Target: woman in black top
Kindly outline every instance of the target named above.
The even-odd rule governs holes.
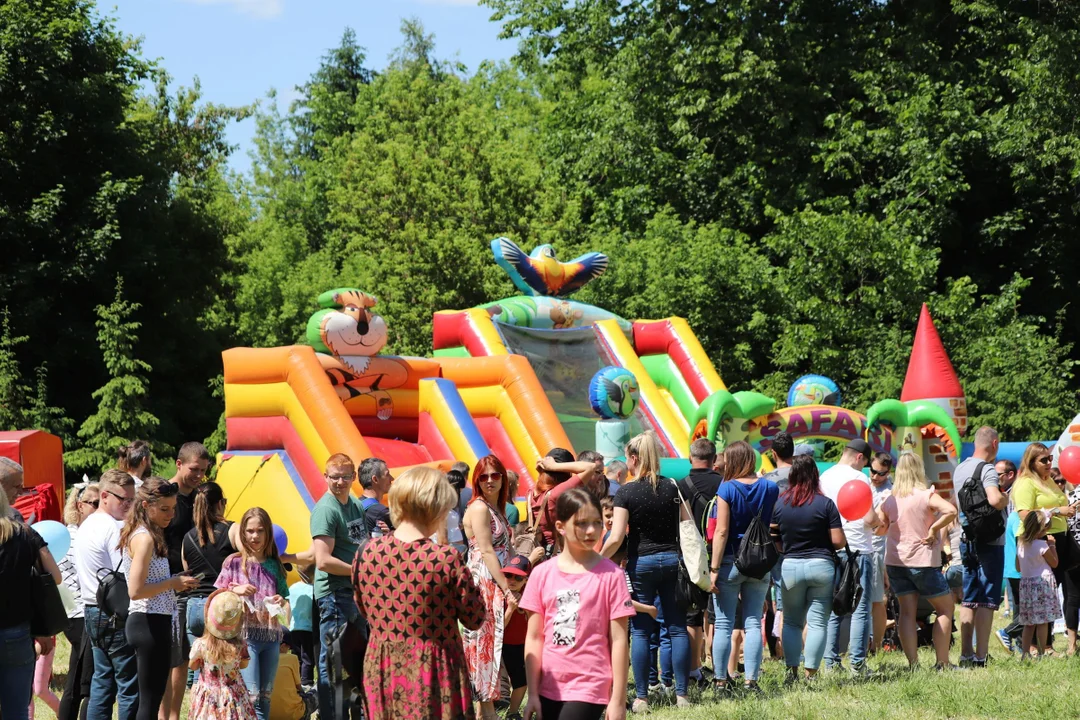
[[[42,537],[36,531],[10,518],[10,507],[6,493],[0,491],[0,714],[6,720],[26,720],[31,700],[36,658],[30,623],[32,611],[32,594],[27,591],[31,576],[31,568],[39,562],[44,570],[53,576],[57,585],[61,584],[61,574]],[[54,638],[35,638],[45,654],[52,651]]]
[[[186,625],[190,643],[202,635],[204,627],[204,612],[206,600],[215,589],[214,583],[220,572],[224,560],[235,552],[240,543],[238,526],[223,519],[227,502],[220,485],[214,482],[206,482],[196,490],[193,511],[194,527],[185,535],[182,546],[182,562],[185,570],[194,576],[203,575],[198,587],[190,593],[187,605]]]
[[[800,656],[804,654],[805,672],[808,679],[817,673],[824,652],[833,592],[835,571],[834,550],[843,548],[846,542],[839,513],[833,501],[821,493],[818,469],[811,455],[798,455],[794,459],[788,480],[788,488],[779,498],[773,510],[773,526],[779,536],[783,555],[781,591],[784,611],[782,638],[789,683],[797,681]],[[803,629],[806,625],[806,647],[803,653]]]
[[[681,505],[675,482],[659,475],[660,444],[654,432],[645,432],[635,437],[626,447],[626,460],[630,478],[616,493],[613,525],[602,552],[608,559],[619,550],[625,537],[628,541],[627,572],[632,583],[634,600],[649,605],[659,595],[664,621],[671,642],[677,706],[690,705],[687,695],[688,676],[690,669],[690,649],[686,626],[686,610],[677,606],[676,595],[679,567],[679,521],[690,518]],[[650,663],[649,638],[653,631],[654,617],[639,612],[632,620],[631,661],[635,678],[648,678]],[[648,682],[635,682],[637,698],[633,705],[633,712],[642,712],[648,708],[647,696]]]

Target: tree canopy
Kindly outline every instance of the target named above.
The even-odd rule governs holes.
[[[489,239],[504,234],[526,248],[551,242],[562,256],[598,249],[612,257],[609,271],[577,296],[628,317],[686,316],[728,385],[782,398],[792,380],[807,371],[830,375],[857,409],[899,394],[921,302],[928,302],[967,393],[973,424],[991,422],[1009,439],[1055,438],[1077,406],[1077,255],[1080,134],[1073,119],[1080,95],[1080,18],[1066,2],[843,0],[486,0],[504,36],[520,42],[514,60],[471,69],[439,59],[437,42],[413,19],[403,22],[401,48],[384,68],[370,67],[360,35],[346,28],[288,108],[272,95],[254,111],[257,133],[249,172],[229,175],[224,128],[253,110],[204,103],[197,84],[170,92],[170,78],[87,0],[9,0],[0,7],[0,304],[6,311],[0,348],[0,421],[53,427],[90,467],[122,431],[94,428],[109,387],[142,382],[141,429],[169,446],[219,433],[221,350],[236,345],[268,346],[298,342],[317,293],[334,286],[359,286],[375,294],[392,333],[388,352],[428,354],[433,311],[477,305],[515,292],[489,255]],[[101,323],[130,332],[130,346],[119,345]]]

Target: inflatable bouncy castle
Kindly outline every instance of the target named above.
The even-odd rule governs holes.
[[[836,384],[819,376],[803,376],[793,384],[787,408],[777,409],[775,400],[757,392],[728,390],[688,323],[681,318],[627,320],[596,306],[576,302],[567,296],[604,272],[609,259],[595,252],[562,263],[551,246],[543,245],[527,254],[506,237],[491,242],[494,259],[510,275],[521,294],[468,309],[436,311],[433,316],[433,358],[382,355],[390,333],[373,294],[359,288],[339,287],[315,297],[303,345],[273,348],[234,348],[223,353],[227,448],[219,457],[217,478],[229,499],[228,514],[235,521],[249,506],[263,506],[288,537],[293,553],[310,545],[309,512],[327,488],[322,471],[329,455],[344,451],[358,464],[369,456],[384,459],[393,473],[421,464],[447,467],[458,459],[473,465],[491,452],[520,475],[519,498],[532,486],[538,461],[550,448],[598,449],[608,458],[620,456],[627,439],[646,428],[656,432],[665,451],[663,474],[678,478],[687,472],[689,444],[701,436],[722,444],[745,439],[760,452],[783,430],[801,441],[867,439],[875,449],[896,455],[904,447],[922,453],[932,477],[944,483],[961,447],[957,424],[967,416],[962,391],[924,307],[902,399],[879,402],[865,415],[841,407]]]

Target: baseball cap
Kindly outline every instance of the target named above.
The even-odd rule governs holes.
[[[867,442],[861,438],[855,438],[848,442],[845,449],[850,449],[862,454],[868,459],[872,457],[873,451]]]
[[[510,574],[522,577],[528,577],[531,571],[531,564],[527,557],[520,555],[515,555],[506,562],[502,567],[504,574]]]
[[[804,455],[813,456],[815,453],[814,447],[809,444],[800,444],[795,446],[794,455],[797,456]]]

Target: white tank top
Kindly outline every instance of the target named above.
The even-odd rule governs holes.
[[[147,599],[131,600],[129,606],[129,613],[135,613],[173,615],[177,608],[175,594],[171,589]],[[171,577],[168,558],[160,556],[155,552],[152,556],[145,584],[153,584],[166,581]],[[122,567],[122,573],[130,580],[132,557],[128,548],[123,552]],[[148,530],[144,527],[140,527],[133,533],[132,538],[141,534],[148,534]]]

